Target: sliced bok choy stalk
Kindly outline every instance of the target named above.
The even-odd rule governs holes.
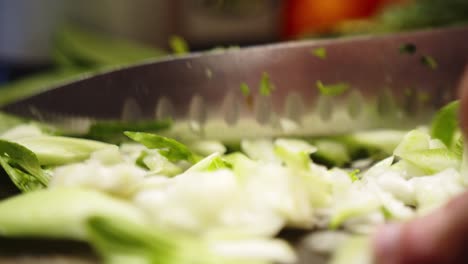
[[[170,161],[173,162],[185,160],[191,163],[195,163],[200,160],[200,157],[189,150],[189,148],[183,144],[173,139],[172,139],[154,134],[138,132],[125,132],[125,135],[131,139],[144,145],[150,149],[158,149],[159,152]]]
[[[372,256],[372,248],[370,238],[362,236],[353,236],[345,241],[337,250],[333,255],[330,264],[369,264],[373,263]]]
[[[57,136],[44,136],[35,136],[16,139],[13,141],[31,150],[37,157],[41,165],[60,165],[82,161],[90,157],[92,152],[113,146],[109,144],[96,141],[76,138]]]
[[[468,165],[460,130],[456,126],[456,102],[442,109],[436,116],[428,132],[424,127],[409,131],[380,130],[358,132],[346,135],[303,140],[294,138],[262,138],[241,140],[233,149],[215,141],[197,140],[183,144],[173,139],[144,132],[125,132],[124,136],[134,141],[117,146],[96,141],[52,135],[34,124],[24,123],[0,134],[0,163],[7,175],[25,193],[0,202],[0,236],[29,236],[78,239],[89,242],[107,263],[289,263],[295,261],[295,255],[287,243],[276,238],[286,228],[317,229],[328,234],[323,237],[340,242],[333,246],[325,243],[321,250],[332,255],[331,263],[371,263],[370,235],[378,225],[391,221],[404,221],[433,210],[466,189],[467,180],[464,174]],[[264,88],[264,96],[272,91]],[[356,159],[366,159],[357,165]]]
[[[105,216],[140,223],[144,223],[145,219],[141,211],[129,203],[95,191],[75,188],[59,188],[61,189],[40,190],[19,195],[0,201],[0,235],[12,237],[38,237],[59,238],[83,240],[88,240],[86,228],[86,223],[90,217],[97,216]]]

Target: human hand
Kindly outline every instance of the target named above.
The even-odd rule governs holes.
[[[382,264],[408,264],[423,263],[427,264],[438,263],[450,264],[453,263],[468,263],[468,192],[465,192],[450,201],[443,207],[436,210],[428,215],[411,221],[406,223],[385,225],[378,230],[373,237],[374,247],[374,257],[375,263]],[[460,84],[460,125],[466,142],[468,138],[468,64],[464,76]]]

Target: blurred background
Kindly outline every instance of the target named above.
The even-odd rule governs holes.
[[[173,54],[182,54],[192,51],[231,48],[309,38],[329,38],[344,37],[360,34],[377,34],[462,24],[468,22],[468,0],[273,0],[74,0],[0,0],[0,91],[32,91],[86,74]],[[7,92],[0,95],[7,96]]]

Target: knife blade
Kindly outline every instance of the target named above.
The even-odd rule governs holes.
[[[365,36],[335,39],[314,40],[290,42],[215,52],[194,53],[184,57],[172,57],[114,70],[62,85],[16,102],[0,106],[2,110],[16,114],[53,120],[83,118],[88,125],[96,120],[160,120],[169,118],[175,121],[169,133],[183,137],[204,137],[228,141],[246,137],[267,136],[306,136],[327,135],[373,128],[401,128],[412,127],[427,121],[435,109],[456,97],[455,86],[468,59],[468,26],[458,26],[449,28],[428,30],[379,36]]]

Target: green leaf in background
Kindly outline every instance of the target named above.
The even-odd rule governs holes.
[[[458,119],[459,105],[459,101],[454,101],[445,106],[437,112],[431,124],[431,132],[430,130],[431,137],[436,138],[442,141],[447,147],[451,147],[455,135],[458,130]]]
[[[141,132],[131,132],[127,131],[124,134],[133,140],[142,144],[150,149],[158,149],[161,155],[167,158],[169,161],[174,162],[184,160],[188,161],[192,163],[196,163],[199,159],[196,155],[189,150],[187,146],[173,139],[153,134]]]
[[[33,152],[19,144],[3,140],[0,140],[0,164],[13,182],[21,191],[25,192],[45,188],[48,184],[48,177],[42,169],[36,156]]]
[[[40,73],[0,86],[0,106],[49,90],[57,86],[94,74],[107,70],[140,62],[149,59],[159,58],[168,54],[164,51],[153,47],[149,47],[133,42],[104,35],[88,31],[71,25],[68,25],[59,30],[55,38],[55,45],[53,50],[54,66],[48,71]]]
[[[464,0],[416,0],[405,4],[392,6],[383,11],[377,18],[377,22],[383,30],[387,31],[396,30],[406,30],[419,28],[432,27],[457,24],[465,22],[468,22],[468,1]]]
[[[468,1],[464,0],[413,0],[411,1],[404,1],[385,7],[380,12],[370,19],[358,20],[349,20],[339,25],[335,30],[334,34],[339,36],[361,34],[378,34],[405,31],[446,26],[461,25],[468,23]]]
[[[84,69],[70,68],[65,69],[55,70],[48,72],[36,74],[10,83],[5,84],[0,86],[0,106],[37,94],[41,92],[49,90],[55,87],[82,77],[86,75]]]
[[[99,67],[103,67],[127,65],[139,62],[151,58],[157,58],[167,54],[166,52],[152,47],[148,47],[142,44],[122,39],[99,34],[100,33],[85,30],[72,25],[66,25],[58,33],[56,37],[56,48],[61,52],[62,56],[67,58],[79,67]]]

